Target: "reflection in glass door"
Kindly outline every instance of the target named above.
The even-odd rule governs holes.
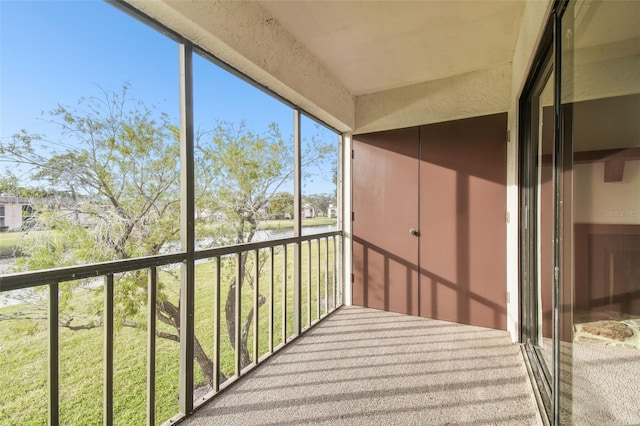
[[[640,26],[640,2],[580,1],[570,2],[562,18],[561,85],[565,156],[570,162],[565,165],[565,176],[571,176],[571,186],[566,185],[565,205],[572,204],[571,215],[564,220],[564,252],[571,252],[572,259],[564,264],[571,274],[564,274],[560,294],[572,294],[565,304],[571,315],[565,315],[571,334],[561,337],[561,370],[562,388],[561,424],[629,425],[640,424],[640,293]],[[571,357],[564,356],[568,351],[564,348],[570,348]],[[566,238],[567,232],[572,232],[572,238]]]

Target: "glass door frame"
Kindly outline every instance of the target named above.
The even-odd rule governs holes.
[[[562,136],[562,116],[560,86],[562,41],[560,36],[562,17],[570,0],[559,0],[554,3],[518,103],[519,111],[518,183],[519,193],[519,271],[520,297],[520,339],[534,376],[534,380],[542,401],[546,423],[558,425],[560,421],[560,290],[562,276],[561,264],[562,214],[562,182],[564,141]],[[547,366],[540,352],[534,345],[540,335],[542,323],[539,313],[538,256],[538,185],[536,160],[540,138],[539,98],[549,79],[553,79],[553,265],[552,312],[552,366]]]
[[[542,327],[542,319],[540,315],[540,297],[541,291],[539,287],[538,254],[539,226],[538,222],[539,200],[539,188],[537,163],[541,141],[540,114],[539,101],[543,90],[548,83],[554,70],[554,63],[551,49],[549,45],[533,75],[532,83],[520,100],[520,117],[519,184],[520,222],[519,242],[520,252],[519,256],[520,262],[519,274],[521,295],[520,302],[520,340],[524,345],[525,353],[529,361],[548,418],[553,417],[553,398],[554,393],[553,378],[554,367],[549,368],[538,348],[538,342]],[[552,319],[555,325],[556,313],[554,308]],[[556,362],[555,356],[553,362],[554,366]]]

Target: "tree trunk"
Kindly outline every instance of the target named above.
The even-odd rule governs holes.
[[[248,349],[249,331],[254,318],[254,310],[252,306],[245,318],[244,324],[240,331],[240,353],[241,369],[247,366],[252,362],[250,354]],[[230,343],[235,353],[235,326],[235,311],[236,307],[235,298],[235,283],[230,288],[228,293],[225,306],[227,331],[230,341]],[[266,297],[259,294],[258,307],[261,307],[266,301]]]
[[[204,350],[197,337],[194,334],[194,358],[198,366],[200,373],[202,374],[210,388],[213,389],[213,362]]]
[[[236,343],[236,326],[240,327],[240,340],[239,344],[240,356],[240,367],[241,369],[247,366],[252,362],[248,347],[248,333],[254,318],[254,311],[252,307],[245,318],[243,326],[242,319],[242,311],[240,317],[241,321],[237,326],[236,320],[236,285],[241,285],[241,290],[247,274],[247,269],[246,265],[248,257],[247,253],[242,253],[240,260],[240,270],[239,277],[240,283],[234,281],[238,280],[235,278],[227,293],[225,305],[226,325],[230,343],[235,353]],[[251,241],[255,233],[255,225],[253,222],[247,242]],[[262,306],[267,299],[263,296],[259,295],[258,306]],[[249,284],[253,291],[258,291],[254,287],[250,277]]]
[[[207,355],[197,337],[194,334],[194,358],[200,372],[205,379],[208,385],[213,389],[213,360]],[[172,326],[179,332],[180,328],[180,309],[172,303],[168,301],[163,301],[156,304],[158,315],[157,317],[160,321]]]
[[[226,320],[227,332],[231,346],[235,353],[236,333],[235,334],[236,327],[236,319],[235,315],[236,309],[236,299],[235,295],[236,287],[236,283],[230,286],[227,296],[225,306]],[[241,369],[245,367],[251,363],[248,349],[247,340],[240,338],[240,365]],[[248,324],[250,325],[252,319],[248,317]],[[251,310],[250,315],[253,316],[253,310]],[[243,330],[241,330],[241,337],[243,333]]]

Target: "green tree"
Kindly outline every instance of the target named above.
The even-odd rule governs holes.
[[[65,142],[47,143],[45,137],[23,131],[7,143],[0,143],[0,153],[30,171],[32,181],[47,183],[57,195],[38,208],[37,224],[41,229],[56,230],[55,234],[47,233],[21,249],[26,256],[17,261],[20,270],[33,270],[158,254],[168,251],[179,239],[180,220],[179,159],[178,129],[167,117],[128,97],[129,86],[125,85],[119,93],[102,92],[102,96],[82,99],[75,109],[61,106],[50,112],[50,121],[60,127]],[[243,122],[238,125],[218,121],[212,131],[196,135],[196,207],[224,214],[227,220],[210,239],[212,245],[249,243],[255,238],[264,207],[293,180],[293,144],[284,140],[274,123],[262,134],[253,133]],[[115,314],[121,325],[143,327],[142,315],[146,298],[146,272],[137,271],[119,275]],[[159,337],[179,341],[180,305],[172,302],[165,283],[160,282],[156,309],[158,320],[169,326],[174,332],[158,331]],[[85,313],[78,318],[62,315],[59,325],[74,330],[100,326],[102,304],[97,296],[92,304],[87,304]],[[310,144],[303,158],[305,165],[317,165],[326,161],[335,161],[335,146]],[[225,303],[228,336],[233,348],[235,344],[235,279],[231,284]],[[194,356],[201,374],[212,385],[214,364],[195,337]],[[247,346],[248,334],[254,315],[251,309],[242,320],[240,352],[242,366],[250,362]],[[70,306],[77,289],[85,283],[77,282],[62,287],[61,312]],[[253,285],[247,255],[241,257],[241,284]],[[262,305],[266,298],[261,295],[259,300]]]
[[[20,260],[21,269],[29,270],[158,254],[167,242],[175,240],[179,228],[175,223],[179,213],[179,175],[177,131],[164,114],[154,119],[151,111],[142,104],[126,97],[129,86],[125,85],[120,93],[104,93],[101,98],[82,99],[75,109],[61,106],[50,112],[51,122],[60,126],[62,136],[73,142],[65,144],[50,144],[42,135],[33,135],[24,131],[14,136],[10,143],[0,145],[0,152],[14,162],[28,168],[34,181],[47,183],[56,190],[54,200],[48,200],[37,220],[41,228],[61,230],[57,238],[61,244],[45,247],[46,254],[40,251],[41,246],[25,247],[28,255]],[[64,146],[62,150],[55,150],[54,146]]]
[[[279,192],[274,194],[269,201],[269,213],[273,216],[280,218],[293,218],[294,208],[294,196],[289,192]]]
[[[293,142],[282,137],[277,124],[272,123],[263,134],[255,133],[242,122],[237,126],[232,123],[219,121],[212,132],[197,138],[196,149],[198,157],[198,180],[201,207],[224,214],[227,219],[224,244],[240,244],[252,242],[264,216],[263,209],[276,199],[284,200],[283,207],[293,214],[293,195],[282,190],[293,183]],[[302,154],[301,169],[324,168],[327,163],[335,162],[337,155],[336,146],[321,143],[319,138],[312,137]],[[236,280],[232,277],[225,303],[226,325],[231,347],[235,346],[235,301]],[[240,358],[242,368],[251,362],[248,347],[249,330],[255,315],[252,307],[243,319],[241,325]],[[255,292],[248,255],[242,254],[240,262],[240,286],[249,285]],[[259,307],[267,300],[264,295],[258,295]]]
[[[35,220],[38,229],[55,230],[55,234],[42,233],[40,238],[30,238],[22,249],[25,256],[17,260],[19,270],[34,270],[160,254],[179,238],[179,154],[178,129],[170,123],[166,114],[157,114],[140,102],[128,97],[129,85],[125,84],[119,93],[102,92],[102,96],[81,99],[76,108],[60,106],[50,112],[50,122],[60,127],[65,143],[49,143],[44,136],[31,134],[24,130],[13,136],[11,142],[0,144],[0,153],[29,171],[33,181],[46,182],[56,190],[56,196],[37,208],[40,213]],[[142,326],[135,321],[143,308],[145,302],[146,272],[136,271],[119,276],[115,313],[121,325]],[[157,332],[160,337],[177,341],[180,324],[179,305],[171,302],[163,284],[159,283],[160,292],[156,304],[157,318],[174,329],[175,333]],[[75,330],[100,326],[101,310],[100,297],[95,297],[80,321],[70,314],[61,316],[60,325]],[[212,376],[212,362],[195,338],[195,357],[201,373],[210,380]],[[83,281],[62,286],[61,312],[67,312],[78,287],[84,286]]]
[[[243,123],[236,126],[231,123],[220,121],[208,136],[198,138],[196,148],[198,155],[198,183],[202,206],[212,211],[223,213],[226,218],[225,230],[226,244],[240,244],[252,242],[263,217],[262,211],[278,191],[292,181],[293,172],[292,151],[292,144],[284,141],[276,124],[271,124],[264,134],[256,134]],[[226,326],[231,346],[235,347],[235,328],[241,326],[240,357],[242,368],[251,362],[248,346],[249,330],[254,317],[253,307],[248,311],[240,324],[235,323],[236,302],[235,293],[237,283],[233,274],[229,274],[231,280],[225,302]],[[243,253],[240,260],[240,286],[248,285],[255,291],[247,254]],[[267,298],[259,294],[259,306],[263,305]]]
[[[0,177],[0,194],[16,197],[25,198],[43,198],[50,197],[55,195],[55,191],[48,190],[42,187],[29,187],[20,185],[18,177],[9,170],[4,177]]]

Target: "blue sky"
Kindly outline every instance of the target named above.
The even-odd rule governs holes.
[[[100,87],[108,91],[118,91],[126,81],[131,84],[130,96],[169,114],[172,121],[178,124],[178,44],[111,5],[99,0],[69,1],[26,1],[0,0],[0,136],[4,142],[21,129],[34,133],[43,133],[54,140],[57,136],[57,128],[43,121],[47,113],[58,105],[75,106],[80,98],[101,95]],[[259,133],[271,122],[277,122],[284,137],[289,137],[292,132],[292,113],[290,108],[202,58],[196,57],[194,61],[194,105],[196,128],[209,128],[212,118],[235,122],[243,120]],[[310,121],[303,121],[303,129],[310,127]],[[329,192],[319,186],[314,192]],[[336,138],[330,132],[326,131],[327,137]]]
[[[131,82],[136,96],[155,103],[171,114],[177,116],[177,95],[166,90],[154,91],[154,87],[166,87],[167,82],[177,79],[176,61],[177,47],[143,26],[135,31],[136,37],[132,39],[130,29],[141,26],[131,25],[133,20],[108,4],[96,1],[67,2],[57,1],[11,1],[2,0],[0,4],[1,10],[1,54],[2,123],[1,136],[5,137],[24,127],[30,130],[39,123],[35,118],[40,116],[41,111],[47,111],[59,104],[74,105],[80,97],[99,93],[96,84],[108,89],[118,89],[126,80]],[[141,50],[145,45],[151,48],[143,50],[146,62],[132,60],[136,50]],[[154,68],[162,72],[151,72]],[[175,81],[170,87],[177,87]]]

